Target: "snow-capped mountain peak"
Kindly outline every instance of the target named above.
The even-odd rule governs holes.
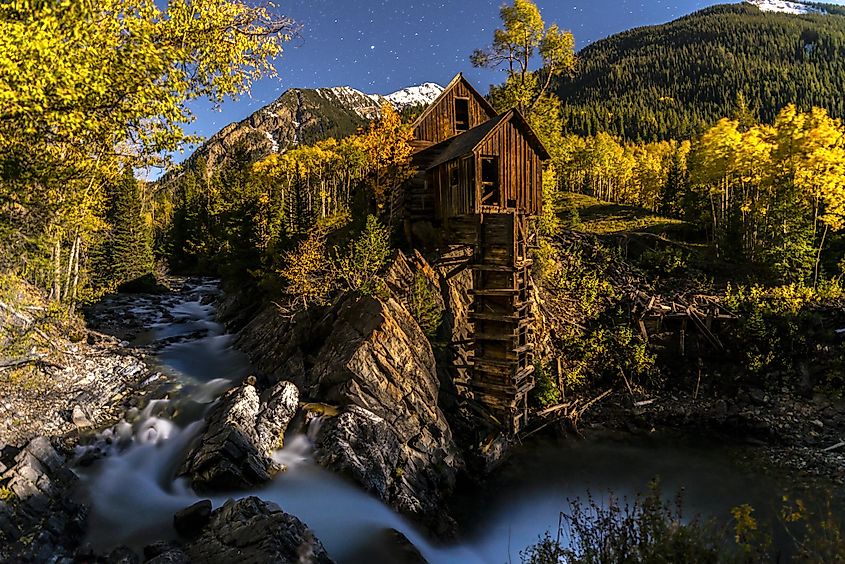
[[[252,154],[260,157],[272,153],[283,152],[302,143],[310,143],[329,137],[341,138],[353,133],[381,115],[381,108],[384,103],[390,103],[399,111],[413,106],[430,104],[443,92],[444,88],[431,82],[405,88],[387,95],[369,94],[348,86],[310,89],[300,88],[289,89],[277,99],[241,121],[227,125],[200,146],[191,158],[204,158],[206,165],[206,174],[211,174],[217,167],[225,166],[231,159],[230,148],[239,142]]]
[[[357,113],[361,118],[372,119],[378,115],[381,104],[388,102],[400,111],[406,108],[418,105],[427,105],[434,101],[442,92],[444,88],[437,84],[431,82],[405,88],[387,95],[375,94],[368,94],[348,86],[341,86],[329,88],[321,88],[315,89],[319,96],[328,99],[332,99]]]
[[[384,96],[384,98],[391,102],[398,110],[417,105],[427,105],[431,103],[443,92],[444,88],[438,84],[429,82],[419,85],[406,88]]]
[[[827,13],[823,9],[800,2],[789,1],[785,0],[744,0],[748,3],[757,6],[762,12],[776,12],[792,14],[823,14]]]

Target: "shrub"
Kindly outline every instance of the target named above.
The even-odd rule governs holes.
[[[344,282],[348,289],[360,291],[368,295],[376,295],[379,291],[380,281],[377,276],[387,263],[392,251],[388,229],[381,224],[375,216],[369,215],[361,235],[351,243],[345,255],[341,255],[335,248],[334,268],[338,278]]]
[[[841,562],[845,561],[845,534],[841,520],[834,514],[832,496],[829,491],[822,502],[814,504],[818,509],[812,510],[803,500],[790,500],[786,495],[783,499],[784,504],[780,514],[780,519],[795,543],[796,549],[795,560],[810,563],[818,563]],[[804,530],[800,533],[794,530],[796,525],[800,525]]]
[[[646,343],[626,325],[606,327],[600,326],[586,332],[570,336],[565,342],[563,349],[569,351],[564,381],[567,386],[576,387],[582,384],[588,375],[597,379],[612,380],[618,378],[624,379],[626,387],[635,386],[652,375],[655,367],[655,357],[649,351]]]
[[[409,307],[412,315],[426,336],[430,339],[435,337],[442,321],[442,312],[439,304],[437,292],[427,277],[421,272],[416,272],[409,297]]]
[[[721,524],[714,519],[688,518],[684,515],[682,495],[678,494],[672,503],[663,500],[658,482],[650,484],[648,494],[637,496],[633,502],[611,496],[602,504],[588,494],[586,504],[578,499],[569,501],[569,514],[561,513],[556,535],[545,533],[536,544],[529,546],[520,553],[523,562],[533,564],[587,563],[592,564],[617,563],[633,564],[694,563],[728,563],[785,562],[784,551],[791,552],[791,561],[819,564],[845,561],[845,540],[841,519],[835,516],[831,492],[827,493],[818,510],[811,510],[805,502],[784,497],[782,509],[777,519],[792,540],[792,548],[782,545],[774,549],[771,527],[758,522],[754,515],[754,508],[746,504],[732,508],[732,521]]]
[[[535,363],[535,375],[536,385],[533,391],[534,397],[538,405],[542,408],[550,407],[559,403],[561,399],[561,391],[557,384],[553,379],[546,368],[541,361],[537,360]]]
[[[334,278],[329,263],[326,251],[325,236],[322,230],[314,229],[297,246],[294,250],[284,253],[283,257],[284,265],[279,272],[288,282],[287,292],[302,303],[307,309],[309,303],[322,304],[334,286]]]
[[[725,551],[725,533],[713,522],[684,518],[681,494],[671,503],[662,500],[658,482],[652,482],[648,494],[639,496],[632,502],[611,496],[602,504],[589,495],[586,504],[577,499],[569,501],[569,514],[562,514],[556,538],[547,535],[521,553],[523,562],[535,564],[582,563],[655,563],[686,562],[704,563],[719,562]]]
[[[668,275],[679,274],[687,270],[688,262],[688,253],[678,248],[669,247],[665,248],[648,249],[642,253],[640,261],[643,267],[652,271]]]
[[[759,285],[734,287],[727,287],[724,305],[739,317],[733,328],[734,342],[742,343],[741,360],[744,369],[750,374],[763,379],[763,383],[782,384],[777,375],[797,373],[801,364],[812,364],[817,370],[827,367],[828,379],[841,378],[845,361],[840,347],[832,346],[829,315],[841,316],[839,304],[843,296],[843,289],[837,281],[824,281],[815,288],[801,284],[791,284],[767,288]],[[841,326],[842,319],[838,319],[836,326]],[[828,354],[821,353],[828,349]]]
[[[13,502],[16,498],[16,496],[12,490],[6,486],[2,486],[4,487],[0,487],[0,502],[7,503]]]

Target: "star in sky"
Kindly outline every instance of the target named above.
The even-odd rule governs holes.
[[[502,83],[503,75],[500,71],[472,68],[468,57],[474,49],[489,45],[494,30],[500,25],[499,8],[503,0],[291,0],[280,4],[282,11],[302,25],[301,35],[287,44],[283,55],[277,62],[279,77],[258,81],[248,96],[224,104],[222,113],[211,112],[209,104],[198,103],[194,107],[197,118],[194,132],[208,137],[228,123],[240,120],[279,97],[289,87],[311,88],[347,85],[366,92],[383,94],[425,82],[447,83],[460,71],[484,93],[492,83]],[[579,48],[614,33],[638,26],[662,23],[719,2],[711,0],[535,0],[547,24],[556,23],[574,33]]]

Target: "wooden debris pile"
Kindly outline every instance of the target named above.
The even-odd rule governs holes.
[[[632,317],[638,327],[642,337],[647,342],[659,335],[663,336],[668,333],[677,334],[679,351],[682,356],[686,355],[688,338],[692,335],[701,336],[715,351],[723,351],[725,347],[719,337],[720,332],[727,322],[735,320],[736,316],[722,305],[717,297],[699,294],[669,298],[647,294],[635,289],[630,295],[630,309]]]

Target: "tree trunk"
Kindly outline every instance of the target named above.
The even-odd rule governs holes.
[[[75,258],[73,262],[73,278],[72,291],[70,300],[72,309],[75,305],[75,302],[77,295],[79,280],[79,271],[81,248],[81,238],[77,234],[75,244],[76,251],[75,254]]]
[[[77,246],[79,242],[79,236],[75,234],[73,241],[68,257],[65,279],[65,286],[63,294],[66,298],[69,298],[71,293],[71,287],[74,264],[74,259],[77,252]]]
[[[819,274],[820,266],[820,259],[825,241],[829,226],[826,223],[825,226],[819,247],[817,253],[815,264],[814,273],[814,288],[816,288],[818,283]]]
[[[61,303],[62,292],[61,275],[62,264],[61,263],[61,238],[58,238],[54,244],[53,255],[54,270],[53,275],[53,298],[57,303]]]

